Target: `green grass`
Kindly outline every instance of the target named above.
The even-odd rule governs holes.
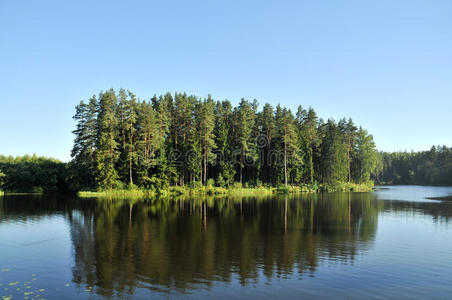
[[[324,185],[312,184],[314,185],[305,184],[298,186],[281,186],[277,188],[271,187],[242,187],[238,184],[228,188],[211,186],[173,186],[161,191],[157,191],[136,188],[130,189],[118,189],[99,191],[81,191],[76,194],[80,197],[86,197],[131,198],[138,198],[158,196],[195,196],[206,195],[210,196],[219,195],[233,195],[244,196],[265,195],[278,194],[301,193],[334,192],[358,192],[371,191],[373,187],[373,183],[358,184],[352,183],[337,183],[335,184]]]
[[[374,185],[374,183],[373,182],[361,183],[361,184],[345,182],[338,182],[340,183],[332,184],[327,184],[323,185],[320,187],[320,191],[329,192],[367,192],[372,190]]]
[[[43,193],[41,192],[6,192],[0,191],[0,195],[13,195],[17,196],[24,195],[43,195]]]
[[[114,189],[116,190],[94,191],[80,191],[76,194],[80,197],[84,198],[89,197],[87,198],[94,197],[149,197],[154,196],[157,194],[155,192],[151,190],[137,189],[130,190],[122,189]]]

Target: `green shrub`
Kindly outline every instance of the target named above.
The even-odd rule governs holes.
[[[208,179],[208,180],[206,184],[207,187],[214,187],[215,184],[214,179]]]
[[[218,178],[217,179],[216,185],[219,187],[224,188],[226,185],[226,183],[222,175],[223,174],[219,174]]]
[[[194,181],[190,183],[189,186],[190,189],[202,189],[203,187],[202,183],[199,181]]]
[[[232,184],[232,188],[235,189],[239,189],[243,188],[243,185],[239,182],[235,182]]]

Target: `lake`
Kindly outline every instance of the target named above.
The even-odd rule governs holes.
[[[378,188],[371,193],[343,193],[244,197],[151,199],[147,200],[78,199],[66,196],[0,196],[0,296],[54,299],[105,298],[244,298],[281,298],[414,299],[449,299],[452,295],[452,202],[427,199],[452,195],[452,187],[391,186]]]

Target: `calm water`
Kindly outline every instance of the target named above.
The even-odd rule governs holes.
[[[452,188],[399,186],[379,189],[371,193],[350,193],[270,197],[220,198],[132,201],[78,199],[59,196],[48,197],[6,196],[0,199],[0,296],[61,299],[66,298],[220,298],[230,297],[248,299],[253,297],[268,298],[386,298],[452,299],[452,202],[431,201],[425,198],[452,195]]]

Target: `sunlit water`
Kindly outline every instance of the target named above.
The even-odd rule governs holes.
[[[452,201],[437,201],[426,199],[452,195],[452,188],[400,186],[382,188],[370,193],[347,193],[289,196],[226,198],[207,198],[139,201],[79,199],[62,196],[6,196],[0,199],[0,296],[56,299],[85,298],[244,298],[294,298],[401,299],[406,298],[433,299],[452,299]]]

